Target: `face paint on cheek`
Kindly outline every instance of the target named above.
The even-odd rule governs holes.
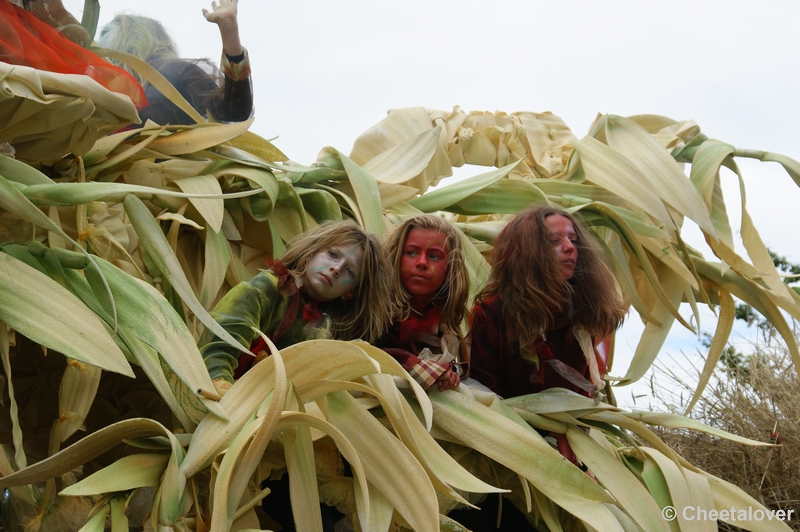
[[[447,236],[435,230],[415,228],[409,231],[404,244],[400,265],[400,276],[403,286],[408,293],[420,301],[432,298],[441,287],[446,277],[446,258],[448,253]]]

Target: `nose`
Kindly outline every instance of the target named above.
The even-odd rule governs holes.
[[[417,258],[416,264],[416,268],[423,270],[429,269],[428,268],[428,262],[427,258],[424,253],[420,253]]]
[[[333,275],[337,277],[339,276],[340,271],[342,267],[342,261],[337,261],[330,265],[330,270],[332,274]]]
[[[562,241],[561,246],[562,253],[566,254],[570,254],[576,250],[574,243],[570,239],[565,237]]]

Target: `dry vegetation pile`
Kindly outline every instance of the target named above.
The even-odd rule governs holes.
[[[734,484],[772,510],[794,510],[794,518],[787,523],[795,530],[800,530],[800,519],[796,516],[800,508],[800,390],[797,372],[786,349],[768,340],[755,346],[753,354],[746,356],[736,355],[729,349],[726,370],[714,376],[704,395],[689,415],[693,419],[735,434],[758,440],[782,443],[780,447],[748,447],[704,433],[664,429],[661,435],[663,440],[689,461],[706,471]],[[661,366],[658,371],[663,374],[654,380],[653,393],[671,412],[682,413],[696,386]],[[720,530],[741,530],[720,522]],[[670,384],[677,386],[668,390]]]

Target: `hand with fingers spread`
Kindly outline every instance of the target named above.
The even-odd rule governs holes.
[[[220,0],[212,2],[211,10],[203,9],[203,14],[208,21],[217,25],[221,37],[223,52],[218,71],[207,59],[180,58],[178,54],[177,47],[162,24],[154,19],[135,15],[119,14],[101,30],[98,42],[102,47],[129,53],[146,62],[164,76],[188,103],[194,111],[162,92],[134,71],[130,72],[142,85],[148,105],[138,111],[142,124],[150,120],[160,125],[192,124],[206,120],[218,122],[242,122],[253,115],[253,94],[249,56],[240,39],[238,20],[238,0]]]
[[[211,11],[204,9],[202,10],[203,14],[208,21],[218,25],[223,45],[223,52],[228,56],[240,56],[245,51],[240,42],[237,13],[238,15],[238,0],[220,0],[220,2],[212,1],[212,7]]]

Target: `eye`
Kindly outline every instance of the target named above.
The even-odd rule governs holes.
[[[347,274],[354,278],[356,277],[356,273],[354,269],[349,267],[346,269]]]
[[[337,258],[338,256],[338,252],[337,254],[336,250],[330,249],[329,248],[328,253],[331,258]]]
[[[414,257],[418,255],[417,251],[413,250],[407,250],[403,253],[407,256]]]
[[[432,260],[443,260],[444,258],[442,254],[438,253],[430,253],[429,256]]]

